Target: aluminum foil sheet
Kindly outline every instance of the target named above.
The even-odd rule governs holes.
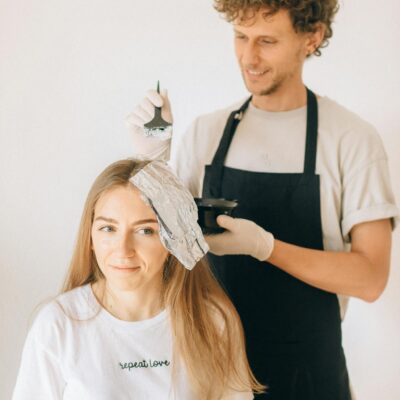
[[[160,239],[163,244],[187,269],[191,270],[196,264],[207,252],[209,248],[205,240],[200,227],[197,222],[198,218],[198,214],[197,207],[192,196],[175,175],[168,165],[164,162],[156,160],[146,165],[143,169],[130,179],[130,182],[141,191],[145,201],[152,207],[157,217],[160,227]]]

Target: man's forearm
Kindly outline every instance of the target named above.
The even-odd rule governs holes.
[[[329,292],[361,298],[361,299],[371,302],[377,299],[386,285],[390,260],[390,242],[389,249],[380,260],[371,261],[371,258],[361,252],[354,251],[348,252],[337,252],[314,250],[300,247],[276,240],[273,252],[267,261],[295,277],[313,286]]]

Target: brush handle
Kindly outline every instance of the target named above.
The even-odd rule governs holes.
[[[155,114],[154,118],[159,117],[161,117],[161,107],[159,107],[155,106]],[[157,89],[156,89],[158,94],[160,94],[160,82],[158,79],[157,84]]]
[[[155,106],[155,113],[153,119],[158,118],[162,118],[161,113],[161,107],[159,107]]]
[[[161,107],[154,106],[154,116],[152,120],[145,124],[144,123],[145,132],[148,134],[152,129],[157,130],[164,130],[172,125],[172,124],[166,121],[162,118]],[[157,84],[157,92],[160,93],[159,86],[159,81]]]

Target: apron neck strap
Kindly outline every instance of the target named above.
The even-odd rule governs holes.
[[[236,130],[238,125],[242,118],[252,99],[250,96],[241,107],[237,110],[233,111],[230,115],[228,119],[218,148],[213,158],[212,165],[216,166],[222,171],[227,152],[229,148],[234,134]]]
[[[316,167],[317,142],[318,130],[318,108],[317,99],[314,93],[307,88],[307,120],[306,141],[306,145],[304,163],[304,174],[309,175],[314,175]]]

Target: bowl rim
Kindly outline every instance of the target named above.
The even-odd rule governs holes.
[[[223,198],[213,198],[207,197],[205,198],[194,198],[195,201],[197,206],[202,208],[217,209],[232,209],[238,206],[238,201],[236,200],[227,199]],[[219,204],[215,204],[219,202],[221,203]]]

